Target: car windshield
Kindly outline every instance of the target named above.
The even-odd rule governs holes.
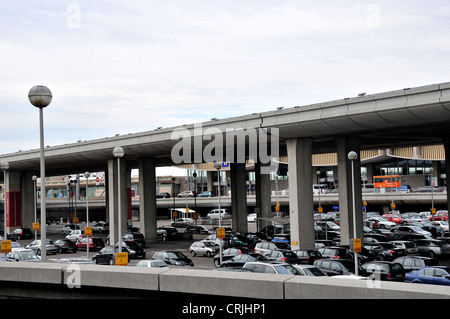
[[[182,259],[186,258],[186,256],[180,252],[168,252],[168,256],[169,258],[178,259]]]
[[[23,252],[19,252],[19,259],[22,260],[27,260],[38,259],[38,256],[32,251],[25,251]]]
[[[326,276],[326,274],[322,271],[316,267],[306,267],[308,268],[303,268],[303,270],[306,274],[308,276]]]

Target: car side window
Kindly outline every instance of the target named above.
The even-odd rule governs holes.
[[[265,273],[270,273],[274,274],[276,273],[274,269],[272,267],[265,265]]]
[[[437,277],[442,277],[442,278],[446,276],[448,276],[447,272],[443,271],[445,270],[439,269],[435,269],[435,273],[434,276]]]

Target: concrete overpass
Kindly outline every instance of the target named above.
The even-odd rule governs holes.
[[[247,159],[254,143],[246,141],[232,141],[221,145],[211,144],[211,137],[227,140],[227,132],[244,130],[248,141],[255,138],[259,145],[264,137],[269,140],[267,146],[278,144],[277,154],[266,154],[270,157],[288,156],[289,174],[291,235],[294,248],[314,248],[314,236],[312,215],[313,207],[311,155],[319,153],[338,152],[339,203],[341,214],[341,229],[343,244],[349,244],[353,230],[351,178],[350,162],[347,158],[348,152],[377,148],[388,148],[395,145],[412,146],[443,143],[449,155],[450,82],[416,88],[409,88],[380,94],[366,95],[334,101],[290,108],[169,128],[164,128],[138,133],[48,147],[45,151],[47,176],[89,171],[105,171],[107,183],[107,205],[113,242],[117,236],[118,204],[117,198],[121,196],[122,212],[126,211],[129,200],[126,188],[118,190],[116,180],[119,174],[123,180],[128,180],[130,168],[139,168],[141,224],[147,238],[155,239],[156,228],[155,166],[173,165],[173,148],[179,146],[180,140],[174,131],[189,137],[184,139],[193,154],[187,164],[204,162],[203,151],[214,149],[210,154],[230,156],[230,144],[237,154],[239,147],[244,147]],[[9,162],[10,168],[7,172],[6,186],[7,192],[20,206],[20,211],[13,212],[10,204],[8,214],[20,214],[22,223],[31,225],[33,213],[31,176],[39,173],[39,150],[28,150],[0,156],[0,162]],[[236,158],[219,158],[231,161],[232,199],[233,223],[239,231],[246,232],[246,217],[247,205],[245,181],[245,163],[235,161]],[[258,187],[256,202],[263,216],[270,214],[270,198],[268,191],[268,174],[261,174],[267,163],[261,160],[256,166]],[[111,150],[120,145],[125,151],[125,163],[119,172]],[[355,160],[354,180],[359,186],[361,161]],[[357,236],[362,237],[362,215],[356,214]],[[356,207],[361,207],[361,189],[355,188]],[[446,172],[450,177],[450,168]]]

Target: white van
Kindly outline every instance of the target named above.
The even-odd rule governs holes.
[[[212,209],[207,215],[208,218],[211,219],[219,219],[219,209]],[[230,219],[231,217],[231,211],[228,209],[220,209],[221,213],[221,218],[224,219]]]
[[[323,194],[328,193],[328,185],[324,184],[313,184],[313,194],[319,194],[319,193]]]

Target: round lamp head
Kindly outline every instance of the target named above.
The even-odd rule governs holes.
[[[31,88],[28,94],[28,96],[30,103],[36,107],[40,108],[44,108],[50,104],[52,100],[52,95],[51,91],[45,86],[39,85]]]
[[[348,159],[352,161],[357,159],[358,157],[357,153],[353,151],[352,151],[348,153]]]
[[[116,157],[120,158],[124,156],[124,151],[122,147],[118,146],[113,149],[113,155]]]

